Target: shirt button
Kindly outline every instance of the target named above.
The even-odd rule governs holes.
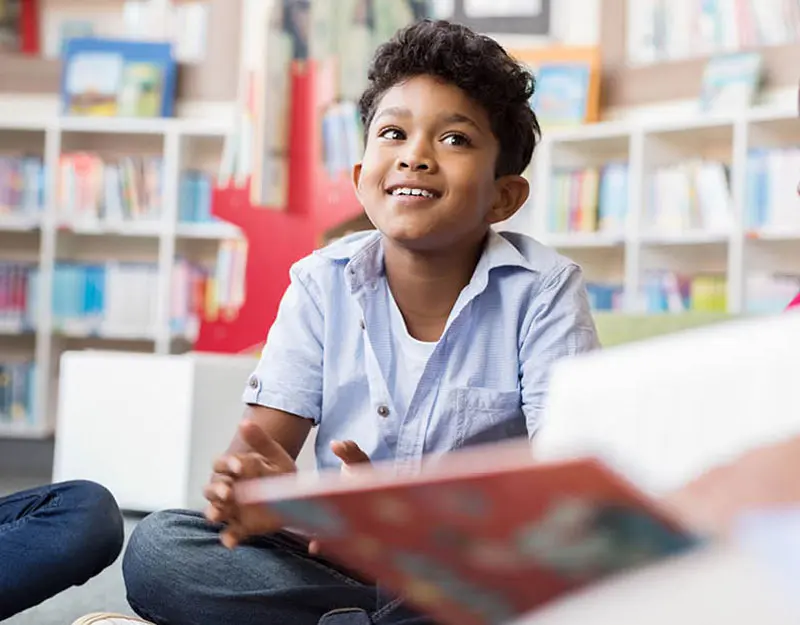
[[[385,405],[381,405],[377,408],[377,412],[379,416],[384,417],[384,418],[389,416],[390,412],[389,407]]]
[[[248,383],[251,388],[256,389],[258,386],[258,381],[257,376],[253,375],[249,378]]]

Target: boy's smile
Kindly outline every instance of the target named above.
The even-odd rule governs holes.
[[[465,244],[469,247],[482,241],[490,224],[506,218],[510,203],[506,188],[510,179],[519,179],[527,191],[527,183],[517,176],[494,177],[500,144],[492,131],[487,112],[457,87],[424,74],[398,83],[383,95],[368,130],[364,160],[354,169],[354,181],[358,195],[371,221],[391,243],[421,251],[440,251]]]

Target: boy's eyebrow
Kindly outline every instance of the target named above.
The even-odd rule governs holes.
[[[454,112],[455,113],[446,113],[442,118],[442,122],[446,124],[462,123],[470,125],[478,131],[483,132],[482,128],[473,120],[469,117],[463,114]],[[398,106],[393,106],[380,110],[374,119],[377,120],[383,117],[388,116],[403,117],[407,118],[413,116],[409,108]]]

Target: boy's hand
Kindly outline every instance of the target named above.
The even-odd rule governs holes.
[[[351,439],[346,441],[332,441],[330,447],[334,454],[342,460],[341,471],[343,475],[349,474],[352,465],[361,464],[370,464],[369,456]],[[311,540],[309,544],[309,553],[316,555],[320,552],[320,543],[316,540]]]
[[[239,433],[242,440],[250,447],[251,451],[245,453],[225,455],[217,459],[213,464],[214,475],[204,490],[205,497],[210,502],[204,514],[208,520],[215,523],[225,523],[226,527],[221,534],[221,540],[225,546],[232,548],[249,536],[274,532],[281,528],[280,521],[263,506],[239,506],[235,500],[233,484],[239,481],[296,472],[295,462],[283,447],[265,433],[257,424],[246,420],[239,425]]]
[[[666,498],[665,503],[675,511],[677,515],[695,529],[705,533],[722,534],[728,532],[741,514],[751,511],[800,505],[800,436],[786,441],[758,448],[725,465],[712,469]]]

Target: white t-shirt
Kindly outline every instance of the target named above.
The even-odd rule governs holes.
[[[438,342],[426,342],[417,340],[409,334],[404,320],[394,298],[390,292],[390,315],[392,338],[395,357],[395,364],[394,387],[389,389],[396,409],[402,416],[406,414],[425,367]]]

